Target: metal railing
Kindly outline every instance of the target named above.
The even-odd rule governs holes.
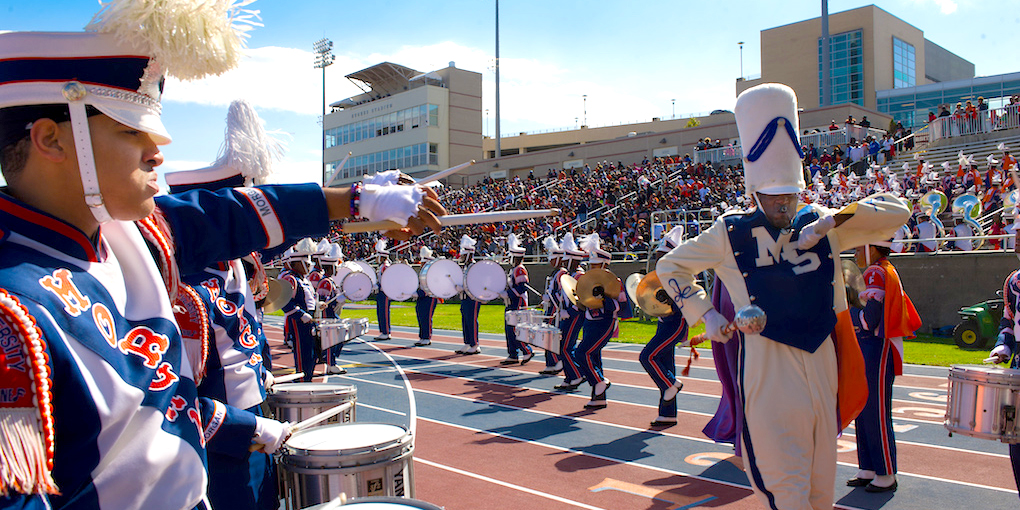
[[[1020,105],[1011,105],[1001,108],[966,113],[965,112],[937,118],[930,123],[930,141],[934,140],[985,133],[1003,130],[1020,128]]]
[[[851,139],[858,141],[862,140],[869,136],[879,139],[887,133],[883,130],[871,127],[865,127],[854,125],[845,125],[837,130],[803,134],[799,136],[801,145],[806,147],[812,144],[817,148],[821,149],[837,145],[847,145]],[[732,160],[740,160],[743,156],[741,145],[733,145],[708,149],[696,150],[693,155],[694,164],[709,162],[717,163]]]

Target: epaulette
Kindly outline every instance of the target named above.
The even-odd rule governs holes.
[[[209,351],[209,343],[210,321],[207,307],[199,294],[192,286],[182,283],[177,298],[173,303],[173,311],[182,335],[184,349],[193,373],[195,383],[199,385],[206,375],[206,367]]]
[[[0,288],[0,344],[3,354],[0,370],[3,375],[0,390],[0,489],[0,496],[11,494],[59,494],[59,490],[52,478],[55,433],[52,406],[50,370],[43,336],[34,319],[16,297]]]

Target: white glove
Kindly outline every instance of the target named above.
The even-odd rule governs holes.
[[[253,440],[257,443],[264,445],[264,451],[269,454],[274,453],[286,440],[291,435],[290,423],[286,422],[282,423],[271,419],[256,416],[255,434]]]
[[[422,204],[425,193],[417,186],[405,186],[401,185],[383,186],[368,184],[363,186],[361,194],[359,210],[361,216],[371,221],[379,221],[388,220],[396,222],[402,226],[406,226],[409,218],[418,214],[418,207]]]
[[[1011,355],[1011,350],[1008,346],[1004,345],[997,346],[990,352],[989,357],[997,357],[1000,362],[1007,360]]]
[[[364,175],[362,181],[363,185],[391,186],[397,184],[401,173],[399,170],[390,170],[371,175]]]
[[[825,215],[804,226],[801,230],[798,245],[798,250],[807,250],[815,246],[835,225],[835,218],[831,215]]]
[[[728,326],[729,322],[725,317],[713,308],[711,308],[701,317],[705,324],[705,334],[710,340],[725,344],[732,336],[723,334],[723,328]]]
[[[275,379],[272,373],[268,369],[265,372],[265,381],[264,386],[266,390],[270,389],[275,383]]]
[[[303,312],[300,318],[301,321],[306,324],[312,322],[313,318],[312,316],[305,312],[304,314]]]

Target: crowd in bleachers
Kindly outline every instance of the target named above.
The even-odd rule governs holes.
[[[731,208],[744,206],[742,168],[693,162],[688,154],[683,157],[654,158],[628,165],[606,161],[577,168],[542,172],[498,180],[488,178],[465,188],[439,188],[440,198],[451,214],[520,209],[561,209],[561,215],[528,220],[447,228],[440,235],[428,234],[413,240],[406,250],[398,250],[398,257],[411,260],[423,244],[448,257],[456,257],[462,233],[477,239],[477,256],[502,256],[507,233],[516,232],[529,255],[541,255],[541,239],[550,234],[562,235],[568,229],[578,236],[597,231],[603,240],[603,248],[616,253],[633,253],[642,258],[651,243],[652,212],[665,210],[710,211],[709,219]],[[900,152],[892,135],[819,150],[812,145],[804,146],[804,168],[809,184],[802,199],[836,209],[875,192],[887,191],[904,197],[914,203],[914,215],[908,225],[916,239],[925,232],[920,198],[930,191],[941,191],[946,197],[945,211],[935,217],[943,222],[945,235],[965,235],[969,228],[959,216],[952,216],[952,201],[966,192],[977,196],[985,213],[1000,208],[1013,186],[1007,169],[1017,163],[1007,151],[985,157],[962,158],[956,165],[945,163],[937,167],[921,159],[897,164],[896,169],[884,165]],[[338,225],[334,233],[348,260],[365,259],[372,255],[377,234],[340,235]],[[986,222],[983,234],[1012,233],[1012,216],[997,215]],[[1001,247],[998,240],[984,247]],[[965,250],[969,244],[962,242],[956,248]],[[908,249],[925,250],[917,243]]]
[[[444,188],[439,190],[441,201],[451,214],[513,209],[560,209],[561,214],[553,217],[491,224],[444,228],[441,235],[429,234],[414,240],[407,253],[417,253],[419,245],[426,245],[442,254],[455,258],[462,233],[477,239],[476,256],[502,255],[506,234],[517,233],[529,255],[540,254],[541,239],[554,232],[561,236],[568,227],[577,235],[598,231],[603,239],[603,249],[613,252],[646,253],[651,237],[650,218],[652,212],[665,209],[682,209],[693,210],[714,208],[721,211],[738,202],[743,193],[742,168],[729,166],[716,168],[711,164],[694,164],[688,156],[656,158],[629,165],[605,161],[567,170],[554,170],[499,180],[487,178],[471,186],[456,189]],[[348,259],[366,258],[371,254],[376,236],[372,234],[340,235],[338,225],[334,232]]]

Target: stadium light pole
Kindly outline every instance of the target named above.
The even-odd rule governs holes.
[[[499,49],[499,1],[495,0],[495,145],[496,149],[494,158],[499,159],[501,156],[501,130],[500,123],[501,119],[500,114],[500,83],[499,68],[500,64]]]
[[[583,98],[583,115],[584,113],[582,127],[587,127],[586,112],[586,100],[587,96],[586,94],[582,96]]]
[[[325,76],[325,68],[332,64],[336,58],[332,52],[333,42],[327,38],[323,38],[313,43],[313,49],[315,56],[314,68],[322,68],[322,126],[323,130],[322,135],[322,183],[326,183],[325,153],[326,147],[325,125],[326,105]]]
[[[740,53],[740,78],[743,78],[743,63],[742,52],[744,44],[743,40],[742,42],[738,42]]]
[[[671,99],[672,109],[672,113],[671,118],[675,118],[675,99]]]

